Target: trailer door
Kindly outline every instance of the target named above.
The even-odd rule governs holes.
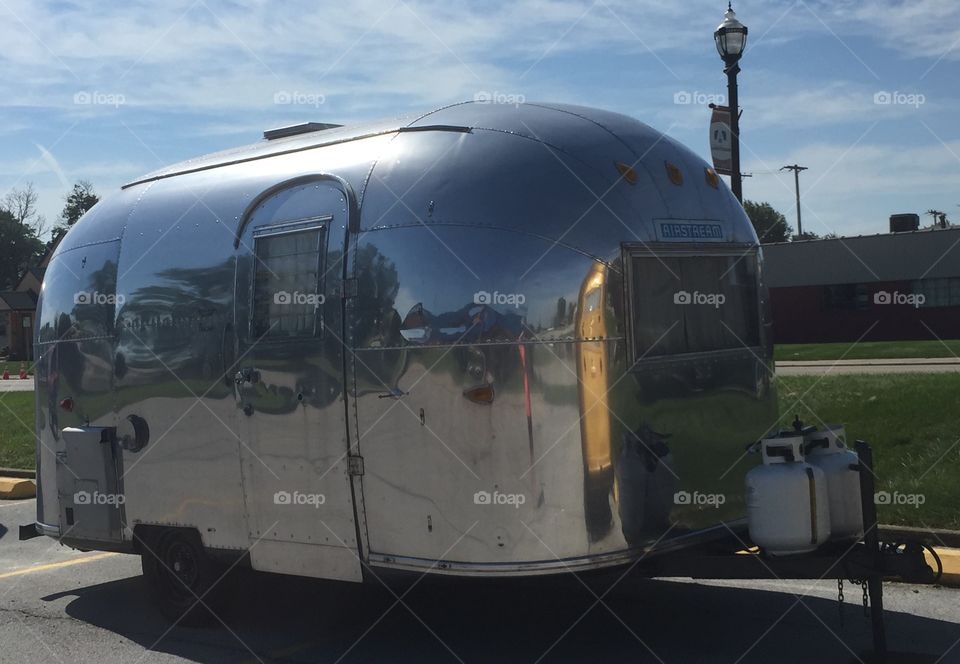
[[[250,560],[255,569],[315,577],[361,580],[353,501],[348,470],[341,311],[342,257],[349,208],[343,191],[333,181],[302,179],[265,197],[244,220],[238,243],[236,392],[240,435],[239,450],[250,543]]]

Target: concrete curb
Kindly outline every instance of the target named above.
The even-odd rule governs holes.
[[[951,365],[960,364],[960,360],[954,357],[947,357],[943,358],[899,358],[865,359],[810,360],[777,360],[775,365],[784,367],[825,366],[917,366],[940,365]]]
[[[27,479],[36,479],[36,471],[29,469],[21,469],[0,467],[0,477],[22,478]]]
[[[10,477],[0,476],[0,499],[5,500],[14,500],[32,498],[36,496],[36,486],[34,480],[20,477]]]

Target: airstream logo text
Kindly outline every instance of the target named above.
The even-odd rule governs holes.
[[[121,494],[106,494],[95,491],[91,493],[86,491],[79,491],[74,494],[73,499],[75,505],[106,505],[117,506],[125,503],[125,496]]]
[[[517,293],[502,293],[495,291],[492,293],[485,291],[479,291],[474,293],[473,300],[474,304],[495,305],[511,305],[518,308],[525,303],[525,295]]]
[[[702,293],[698,291],[690,292],[682,290],[674,293],[674,303],[680,305],[708,305],[718,308],[725,303],[725,295],[721,293]]]
[[[312,494],[302,493],[298,491],[291,492],[283,491],[279,491],[274,494],[274,504],[279,505],[309,505],[318,508],[325,503],[325,494]]]
[[[887,305],[891,304],[898,305],[909,305],[919,309],[925,302],[925,294],[902,293],[897,292],[878,291],[874,293],[874,303],[878,305]]]
[[[712,506],[718,508],[727,502],[724,494],[705,494],[696,491],[692,493],[685,491],[679,491],[674,494],[674,504],[679,505]]]
[[[101,293],[94,291],[79,291],[74,294],[74,304],[83,305],[123,305],[125,297],[121,294]]]
[[[722,225],[715,223],[699,223],[664,221],[659,221],[656,226],[659,239],[669,241],[685,241],[689,242],[700,241],[722,241],[724,237]]]
[[[293,292],[279,291],[274,294],[274,303],[280,305],[311,305],[318,306],[323,304],[325,300],[324,294]]]
[[[874,494],[874,502],[878,505],[912,506],[917,509],[924,504],[926,499],[924,494],[905,494],[898,491],[891,492],[881,491]]]
[[[474,503],[478,505],[511,505],[517,509],[526,502],[526,496],[523,494],[508,494],[497,491],[490,492],[481,490],[474,493]]]

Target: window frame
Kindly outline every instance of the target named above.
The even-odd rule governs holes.
[[[250,290],[248,306],[249,315],[247,328],[248,338],[263,343],[299,342],[324,339],[325,329],[323,310],[326,302],[316,307],[311,333],[286,336],[274,336],[267,333],[256,335],[256,306],[258,263],[263,263],[258,250],[262,239],[269,239],[301,232],[316,230],[320,231],[316,249],[316,260],[317,280],[315,286],[315,294],[326,296],[325,291],[326,276],[325,271],[327,245],[330,225],[333,220],[333,215],[325,214],[257,226],[251,228],[251,237],[253,244],[251,253],[253,260],[250,278]]]
[[[763,303],[764,293],[762,274],[761,249],[759,245],[744,243],[672,243],[648,242],[644,243],[621,243],[624,285],[622,292],[624,311],[626,315],[625,323],[628,370],[635,371],[641,367],[654,364],[681,362],[693,362],[709,358],[714,359],[724,356],[735,357],[746,356],[763,358],[767,334]],[[755,301],[757,320],[757,345],[704,351],[694,351],[664,355],[650,355],[638,352],[634,324],[636,314],[633,294],[634,267],[633,258],[655,258],[659,256],[672,258],[685,257],[717,257],[752,258],[756,263],[757,282],[755,292]]]

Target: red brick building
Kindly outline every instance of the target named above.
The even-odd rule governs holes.
[[[775,343],[799,343],[937,339],[960,339],[960,227],[831,239],[770,244],[763,247],[765,277],[770,290]]]
[[[5,348],[11,360],[33,360],[33,348],[36,308],[44,274],[51,255],[59,242],[59,237],[47,251],[38,266],[29,268],[22,276],[14,290],[10,291],[0,291],[0,356]]]

